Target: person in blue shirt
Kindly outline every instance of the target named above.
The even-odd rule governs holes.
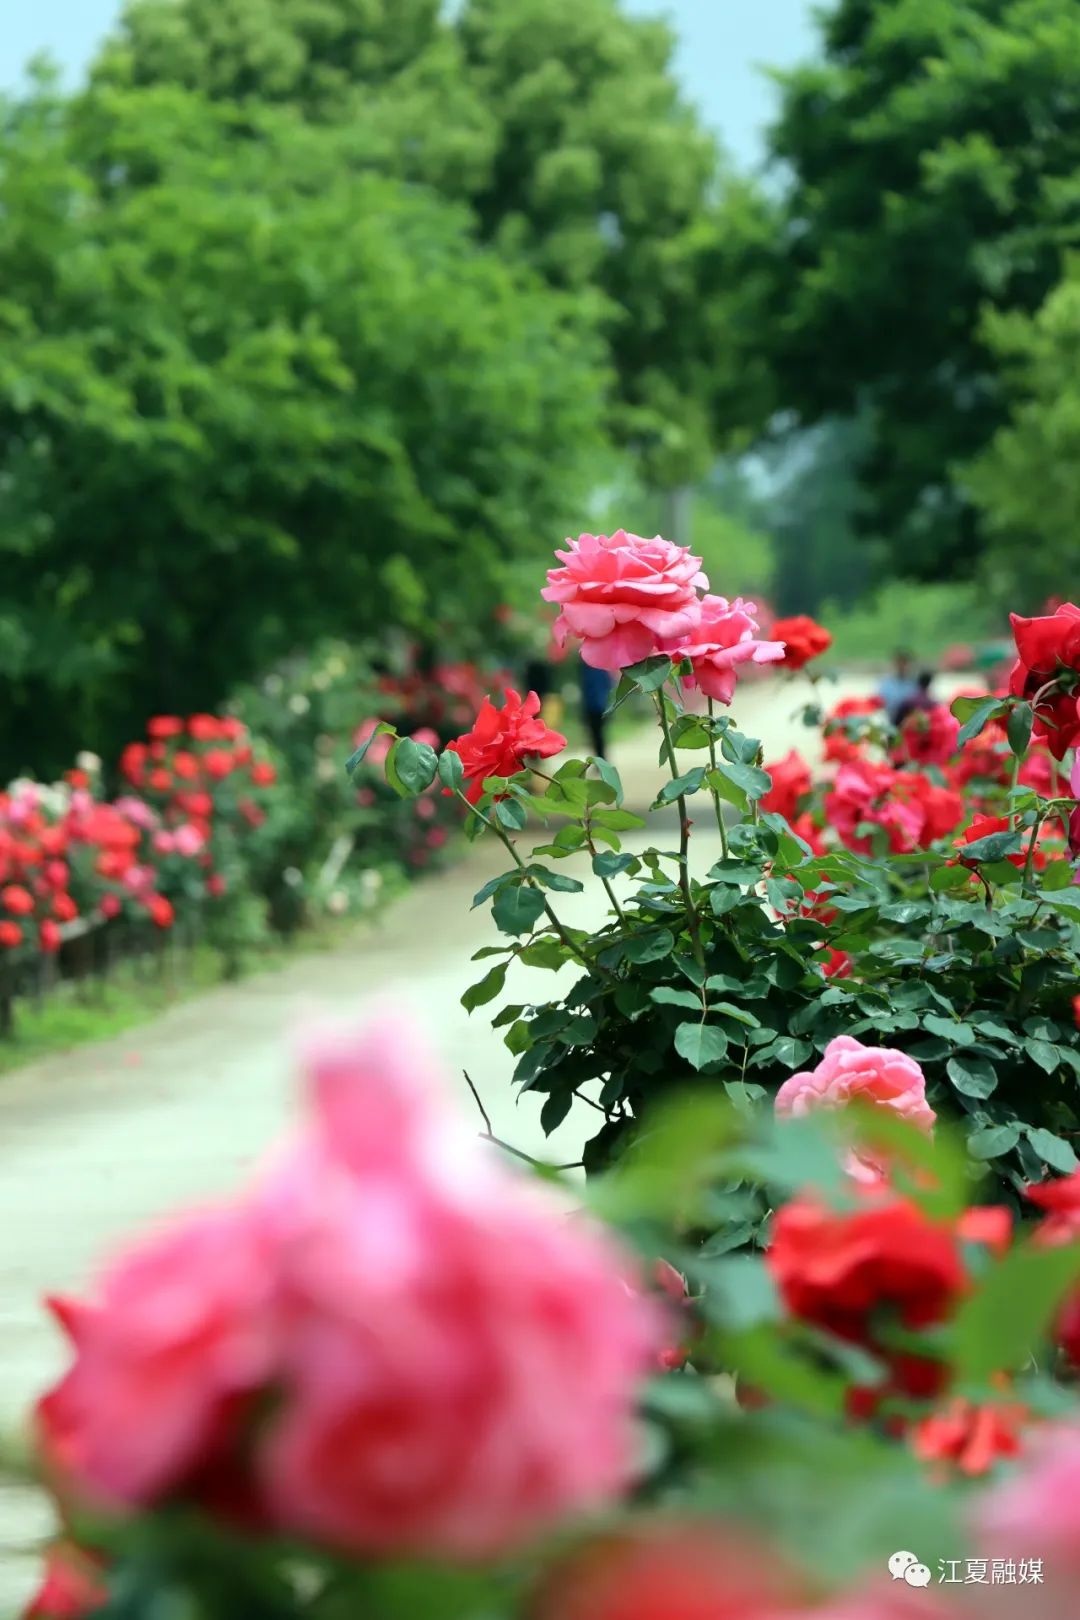
[[[878,688],[878,692],[890,720],[894,725],[898,723],[907,707],[918,700],[920,693],[919,684],[913,674],[913,662],[911,654],[906,649],[895,652],[893,671],[882,680]]]
[[[590,741],[592,753],[595,757],[606,759],[606,712],[614,687],[614,677],[607,671],[596,669],[582,661],[581,668],[581,690],[583,719]]]

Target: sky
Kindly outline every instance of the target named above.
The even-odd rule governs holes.
[[[643,14],[668,13],[680,37],[678,68],[684,85],[740,165],[755,165],[763,155],[762,133],[772,114],[773,91],[758,70],[761,64],[790,65],[811,53],[814,42],[810,0],[623,0],[628,10]],[[84,71],[98,43],[119,14],[121,0],[33,0],[33,4],[20,4],[18,0],[0,0],[0,86],[17,84],[23,65],[37,52],[46,51],[59,62],[70,83]]]

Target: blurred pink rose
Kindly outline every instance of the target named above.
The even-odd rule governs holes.
[[[425,842],[428,847],[433,849],[443,847],[448,839],[448,834],[446,829],[440,826],[436,826],[429,829],[425,837]]]
[[[175,830],[174,841],[177,853],[187,858],[192,858],[203,850],[205,843],[204,835],[192,823],[184,823]]]
[[[415,813],[421,820],[430,820],[434,818],[437,812],[435,802],[430,798],[420,797],[415,802]]]
[[[152,867],[137,864],[133,864],[124,871],[122,881],[125,887],[133,894],[141,896],[154,889],[156,875]]]
[[[1019,1590],[1013,1594],[1013,1607],[1004,1612],[1029,1620],[1075,1620],[1080,1582],[1080,1424],[1063,1424],[1032,1430],[1025,1445],[1025,1453],[1010,1475],[977,1500],[976,1517],[980,1549],[987,1557],[1041,1561],[1042,1582],[1024,1584],[1021,1603]]]
[[[181,1489],[195,1472],[205,1470],[235,1439],[236,1400],[263,1387],[272,1371],[270,1324],[272,1276],[255,1227],[239,1210],[194,1216],[141,1244],[105,1273],[94,1305],[59,1303],[53,1307],[75,1343],[76,1360],[65,1378],[38,1405],[38,1420],[46,1462],[54,1471],[85,1486],[93,1497],[118,1506],[144,1503]]]
[[[731,602],[721,596],[705,595],[701,602],[699,619],[689,631],[665,643],[664,650],[690,660],[694,670],[687,684],[696,684],[705,695],[723,703],[731,703],[735,691],[738,666],[748,662],[760,664],[784,660],[784,643],[759,639],[756,605],[738,598]]]
[[[437,733],[430,727],[421,727],[411,733],[411,738],[414,742],[432,747],[437,750],[440,746],[440,739]]]
[[[140,1247],[107,1276],[97,1304],[62,1309],[77,1352],[73,1368],[39,1408],[46,1456],[62,1478],[120,1503],[153,1503],[165,1497],[240,1504],[256,1520],[346,1551],[468,1558],[492,1556],[542,1534],[566,1515],[602,1505],[631,1483],[636,1466],[635,1401],[663,1338],[660,1308],[615,1240],[546,1188],[511,1173],[454,1108],[404,1019],[363,1031],[329,1032],[307,1044],[305,1062],[314,1117],[235,1209],[194,1219]]]
[[[161,829],[153,834],[152,845],[156,854],[165,855],[174,853],[176,849],[176,840],[173,831]]]
[[[878,1106],[903,1118],[927,1133],[932,1130],[937,1116],[926,1100],[925,1078],[918,1062],[896,1049],[866,1046],[851,1036],[838,1036],[831,1041],[816,1069],[794,1075],[782,1084],[775,1098],[776,1113],[799,1118],[821,1107],[838,1109],[855,1100]]]
[[[556,554],[563,566],[550,569],[542,596],[562,608],[553,633],[558,642],[579,638],[584,662],[614,673],[662,650],[664,645],[679,640],[689,640],[701,614],[698,591],[708,588],[700,558],[658,536],[648,539],[621,530],[610,536],[584,534]]]
[[[157,826],[159,819],[154,809],[143,800],[129,794],[115,800],[114,808],[134,825],[147,829]]]

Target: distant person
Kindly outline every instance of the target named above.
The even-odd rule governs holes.
[[[926,712],[934,708],[936,703],[932,690],[934,675],[933,671],[922,671],[916,679],[914,695],[899,705],[896,722],[899,726],[913,713]]]
[[[547,726],[557,730],[562,718],[563,703],[562,696],[554,684],[551,667],[546,658],[535,655],[526,662],[524,673],[525,692],[535,692],[541,701],[541,716]]]
[[[920,688],[912,673],[913,662],[911,654],[905,650],[898,650],[894,656],[893,671],[883,679],[878,688],[878,694],[892,723],[899,724],[902,708],[918,699]]]
[[[606,671],[594,668],[583,661],[581,665],[581,690],[583,719],[589,737],[593,756],[606,760],[606,713],[614,687],[614,677]]]

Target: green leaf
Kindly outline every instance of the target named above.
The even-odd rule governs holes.
[[[1056,1048],[1047,1041],[1040,1039],[1030,1039],[1025,1044],[1025,1050],[1032,1061],[1049,1074],[1055,1073],[1060,1065],[1060,1061]]]
[[[546,888],[556,892],[569,893],[583,892],[584,884],[578,879],[551,869],[540,864],[530,863],[527,869],[529,874]]]
[[[751,1028],[761,1028],[761,1020],[749,1011],[738,1007],[728,1001],[720,1001],[709,1008],[710,1013],[725,1016]]]
[[[1023,702],[1016,705],[1009,714],[1006,725],[1008,741],[1013,754],[1021,758],[1025,755],[1030,744],[1033,722],[1033,709],[1029,703]]]
[[[601,808],[594,811],[591,817],[592,826],[600,826],[617,832],[645,827],[646,823],[643,818],[623,809]]]
[[[672,803],[681,796],[696,793],[700,788],[706,776],[705,767],[694,767],[688,772],[665,784],[657,796],[655,803],[657,807]]]
[[[685,1022],[677,1027],[674,1044],[677,1051],[695,1070],[700,1070],[713,1063],[721,1061],[726,1055],[728,1048],[728,1037],[719,1029],[712,1025],[693,1022]]]
[[[956,1090],[972,1098],[983,1099],[991,1095],[997,1087],[997,1076],[992,1065],[984,1058],[967,1054],[962,1057],[951,1057],[946,1066],[948,1074]]]
[[[492,913],[497,926],[502,932],[517,936],[529,932],[544,910],[544,899],[539,890],[529,885],[520,884],[512,887],[504,887],[498,894],[493,904]]]
[[[960,865],[938,867],[930,876],[930,887],[935,892],[944,892],[968,887],[972,882],[971,874]]]
[[[929,1032],[956,1045],[967,1046],[973,1044],[975,1037],[974,1031],[966,1024],[934,1014],[926,1014],[923,1020],[923,1026]]]
[[[960,855],[964,863],[979,864],[1000,861],[1011,855],[1021,853],[1022,841],[1019,830],[998,831],[963,846]]]
[[[453,791],[458,791],[463,787],[464,777],[462,761],[456,750],[448,748],[438,758],[438,775],[441,782]]]
[[[650,999],[655,1003],[663,1005],[671,1005],[700,1012],[702,1008],[702,998],[690,991],[686,991],[667,986],[657,986],[650,991]]]
[[[1026,1135],[1033,1149],[1042,1161],[1063,1174],[1068,1174],[1080,1168],[1080,1161],[1068,1142],[1044,1128],[1026,1128]]]
[[[952,714],[963,721],[957,740],[957,748],[961,747],[968,741],[979,735],[989,720],[1003,712],[1002,701],[996,697],[989,697],[978,701],[970,699],[958,698],[952,703]]]
[[[472,905],[474,909],[481,904],[506,884],[517,880],[517,871],[509,871],[492,878],[486,882],[473,898]]]
[[[1030,1241],[1005,1256],[984,1277],[977,1291],[961,1303],[953,1323],[952,1360],[958,1378],[984,1382],[997,1372],[1019,1370],[1041,1348],[1059,1308],[1080,1276],[1080,1245],[1040,1246]]]
[[[593,856],[592,869],[597,876],[609,878],[619,874],[639,870],[640,864],[638,857],[628,853],[609,852],[605,851]]]
[[[494,805],[494,811],[497,821],[503,826],[513,831],[520,831],[525,828],[527,819],[525,808],[515,800],[507,798],[497,800]]]
[[[411,737],[403,737],[396,740],[387,756],[386,775],[389,783],[401,797],[416,796],[429,787],[435,778],[438,767],[438,755],[429,745],[415,742]]]
[[[708,872],[708,877],[720,884],[734,884],[742,886],[750,886],[760,881],[764,875],[761,867],[731,859],[725,858],[715,864]]]
[[[649,693],[659,690],[672,675],[672,662],[668,656],[653,656],[624,670],[623,678],[630,681],[640,692]]]
[[[504,962],[494,967],[479,981],[467,989],[461,997],[461,1005],[469,1012],[493,1000],[501,991],[505,982],[508,964]]]
[[[979,1160],[987,1160],[1001,1156],[1011,1151],[1020,1139],[1020,1127],[1012,1122],[989,1126],[974,1132],[967,1138],[967,1145],[971,1156]]]
[[[617,806],[621,806],[623,802],[624,792],[620,776],[617,770],[610,762],[594,756],[590,756],[590,763],[594,766],[603,782],[611,789],[614,795],[613,803]]]
[[[708,772],[709,785],[714,787],[726,797],[731,797],[726,788],[734,789],[744,802],[755,802],[768,793],[772,785],[771,779],[767,772],[752,764],[724,759],[718,759],[715,769]],[[740,802],[736,799],[730,802]]]
[[[519,959],[524,965],[542,970],[557,971],[568,961],[572,959],[572,952],[556,937],[543,937],[528,944],[521,949]]]
[[[623,946],[623,954],[628,961],[638,964],[643,964],[662,959],[674,950],[674,937],[668,929],[656,929],[625,939]]]
[[[345,772],[351,777],[363,761],[376,738],[382,735],[391,735],[397,737],[396,728],[388,722],[380,721],[370,735],[355,751],[345,763]]]

